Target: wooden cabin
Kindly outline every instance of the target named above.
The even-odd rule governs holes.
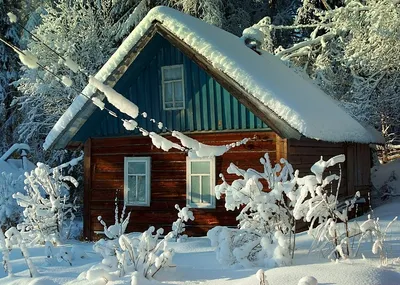
[[[242,168],[262,169],[258,159],[267,152],[274,163],[281,158],[287,158],[302,175],[308,174],[310,168],[322,155],[326,158],[344,153],[348,159],[342,167],[343,178],[340,193],[342,197],[353,195],[358,190],[365,194],[370,188],[370,156],[369,143],[382,143],[382,138],[360,124],[339,107],[337,103],[310,82],[295,73],[274,56],[262,51],[256,52],[245,45],[244,40],[197,19],[166,7],[157,7],[152,10],[127,38],[95,77],[112,87],[138,106],[141,114],[136,120],[140,127],[171,139],[171,130],[177,130],[205,144],[214,145],[226,145],[247,138],[251,139],[248,143],[234,148],[221,156],[195,159],[189,158],[185,152],[174,150],[166,152],[155,147],[149,138],[136,131],[126,131],[120,120],[94,105],[87,97],[97,97],[122,118],[131,119],[108,104],[103,95],[89,84],[56,124],[46,139],[45,148],[64,148],[68,145],[84,145],[84,235],[90,239],[96,238],[95,233],[101,233],[102,227],[96,218],[101,215],[108,224],[113,224],[115,195],[117,188],[120,207],[125,203],[131,215],[128,231],[144,231],[151,225],[169,230],[177,215],[174,205],[189,206],[194,210],[195,222],[187,222],[187,232],[191,235],[204,235],[208,230],[217,225],[235,226],[236,213],[225,211],[224,201],[215,200],[214,185],[221,183],[218,174],[225,173],[231,161]],[[232,181],[235,177],[227,175],[226,179]]]

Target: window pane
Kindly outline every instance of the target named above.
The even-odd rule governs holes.
[[[183,101],[183,94],[182,85],[182,81],[178,82],[174,82],[173,85],[174,83],[174,97],[175,101]]]
[[[208,161],[193,161],[195,162],[191,162],[191,173],[194,174],[210,174],[210,162]]]
[[[202,202],[205,203],[211,203],[211,199],[210,182],[210,176],[203,176],[201,177],[202,185]]]
[[[128,174],[146,174],[146,163],[144,162],[140,162],[134,161],[136,162],[129,162],[128,165]]]
[[[128,203],[133,203],[137,201],[136,180],[136,176],[128,176]]]
[[[175,67],[162,69],[164,70],[164,80],[181,80],[182,78],[182,68],[181,66],[177,66]]]
[[[200,193],[200,177],[198,176],[192,176],[191,179],[191,203],[199,203],[201,202]]]
[[[174,108],[173,103],[165,103],[165,108],[173,108],[173,106]]]
[[[183,108],[184,104],[183,106],[183,101],[175,101],[175,107],[178,108]]]
[[[166,83],[164,84],[165,92],[164,90],[165,94],[164,93],[165,98],[164,99],[166,103],[169,102],[173,102],[173,93],[174,95],[173,87],[173,83]]]
[[[145,192],[146,186],[146,181],[145,176],[139,176],[137,177],[138,179],[137,185],[138,193],[137,198],[139,202],[145,202],[146,198],[146,190]]]

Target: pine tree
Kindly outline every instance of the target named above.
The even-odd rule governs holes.
[[[19,63],[18,58],[11,49],[2,43],[0,43],[0,133],[2,134],[0,137],[0,153],[2,153],[13,143],[12,129],[15,124],[14,109],[10,108],[10,104],[17,91],[12,84],[18,77]],[[0,36],[13,44],[18,44],[19,40],[19,35],[15,24],[11,23],[7,13],[12,13],[19,16],[19,3],[15,0],[0,0]]]

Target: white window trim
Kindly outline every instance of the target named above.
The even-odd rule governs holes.
[[[191,158],[187,157],[186,160],[186,206],[190,207],[191,208],[205,208],[214,209],[216,208],[215,187],[216,176],[215,171],[215,157],[207,158]],[[195,162],[193,161],[210,161],[210,194],[212,198],[210,203],[191,203],[191,162]]]
[[[151,188],[151,158],[149,157],[125,157],[124,160],[124,201],[125,205],[130,206],[150,206]],[[128,163],[131,162],[145,162],[146,172],[146,180],[145,178],[146,184],[146,193],[145,202],[140,202],[128,203]]]
[[[185,109],[185,88],[184,73],[184,69],[183,64],[178,64],[180,65],[175,65],[165,66],[161,67],[162,83],[162,90],[163,108],[165,110],[180,110]],[[165,87],[164,83],[170,83],[172,82],[182,82],[183,102],[183,103],[182,107],[166,107],[165,104]],[[182,80],[171,80],[165,81],[164,78],[164,70],[172,69],[177,67],[181,67],[182,75]],[[173,105],[175,105],[175,93],[173,96]]]

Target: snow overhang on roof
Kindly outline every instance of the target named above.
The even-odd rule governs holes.
[[[275,56],[266,52],[259,55],[245,45],[242,39],[219,28],[170,8],[164,7],[156,7],[149,12],[95,76],[95,78],[112,86],[119,80],[118,74],[124,73],[136,56],[128,56],[144,47],[153,35],[157,31],[169,40],[176,39],[181,43],[181,47],[187,47],[199,56],[194,60],[217,72],[221,77],[216,79],[228,80],[231,85],[236,85],[229,91],[236,90],[239,94],[239,101],[253,110],[261,119],[265,119],[271,128],[287,137],[297,137],[297,133],[309,138],[333,142],[385,143],[383,137],[376,131],[364,127],[339,106],[337,102],[322,91],[309,80],[302,78]],[[48,135],[44,144],[44,148],[62,148],[67,144],[95,109],[94,105],[83,96],[79,95],[55,125]],[[88,84],[82,93],[89,97],[93,96],[96,90]]]

